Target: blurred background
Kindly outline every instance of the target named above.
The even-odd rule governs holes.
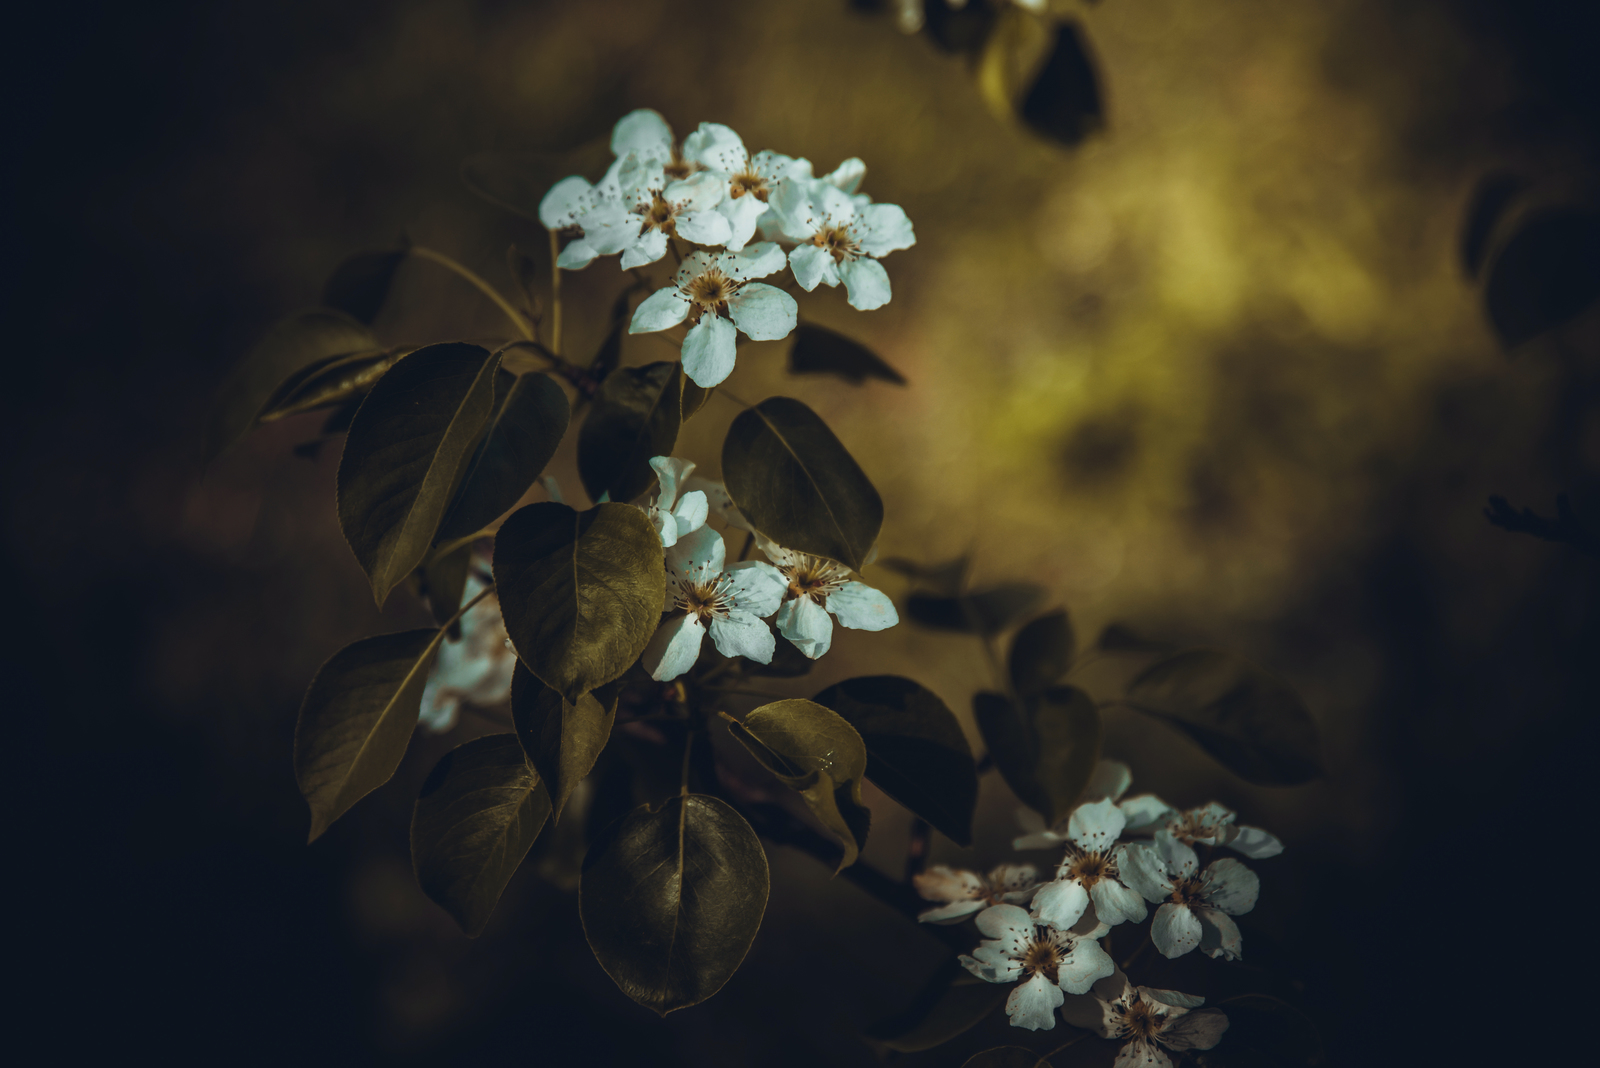
[[[1590,532],[1600,528],[1600,313],[1580,300],[1591,277],[1600,119],[1595,10],[1567,2],[1128,0],[1062,6],[1081,46],[1076,125],[1050,136],[986,107],[964,56],[898,28],[895,12],[842,1],[355,2],[80,7],[33,14],[14,30],[11,316],[23,335],[6,362],[6,569],[16,631],[6,646],[21,776],[67,864],[37,879],[59,919],[23,923],[61,975],[51,994],[77,1041],[180,1063],[872,1065],[885,1055],[856,1036],[906,1004],[941,957],[939,944],[803,856],[774,847],[772,904],[750,958],[716,999],[659,1021],[618,992],[586,949],[572,892],[524,868],[482,939],[467,941],[411,878],[406,825],[419,782],[442,752],[491,724],[418,740],[398,776],[310,847],[289,757],[297,702],[318,664],[349,640],[421,620],[401,596],[379,615],[333,516],[337,447],[297,459],[318,418],[273,424],[207,470],[198,463],[198,427],[221,378],[273,320],[312,303],[341,258],[409,235],[506,284],[505,245],[542,249],[542,231],[466,190],[460,162],[482,150],[559,150],[589,142],[631,107],[658,108],[682,136],[706,119],[828,170],[850,155],[867,160],[866,192],[908,210],[919,244],[888,259],[894,302],[863,314],[826,289],[802,301],[801,316],[862,339],[907,376],[906,387],[787,376],[782,344],[744,346],[731,390],[801,397],[827,420],[884,493],[883,552],[933,561],[972,551],[976,581],[1039,581],[1090,640],[1105,625],[1237,650],[1298,687],[1322,730],[1327,776],[1291,790],[1246,787],[1163,726],[1110,716],[1106,745],[1145,788],[1183,805],[1219,799],[1288,842],[1284,856],[1260,863],[1262,902],[1243,924],[1250,957],[1321,1029],[1332,1062],[1370,1064],[1422,1053],[1465,1065],[1567,1042],[1565,1014],[1592,953],[1581,869],[1600,693],[1597,558],[1487,523],[1491,493],[1551,517],[1563,491]],[[977,642],[903,626],[879,635],[845,632],[798,694],[864,672],[915,676],[965,717],[987,670]],[[454,278],[410,262],[377,328],[395,344],[502,332],[497,311]],[[988,865],[1008,857],[1016,802],[993,774],[984,778],[976,848],[936,843],[934,861]],[[567,280],[569,350],[597,347],[619,275],[605,261]],[[899,878],[907,817],[879,794],[866,861]],[[732,406],[715,402],[687,426],[678,450],[713,473]],[[907,1065],[950,1064],[1012,1038],[1001,1018]],[[1542,211],[1554,236],[1517,261],[1509,241]],[[658,339],[629,338],[626,363],[671,358]],[[902,580],[871,567],[867,577],[899,597]],[[570,442],[554,471],[576,487]]]

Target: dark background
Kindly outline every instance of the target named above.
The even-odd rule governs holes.
[[[842,919],[828,909],[851,892],[774,851],[774,911],[747,965],[712,1003],[660,1022],[619,995],[588,954],[569,893],[521,875],[487,936],[470,944],[415,890],[405,865],[405,814],[422,774],[450,741],[425,741],[389,790],[309,849],[288,760],[297,695],[321,658],[355,635],[406,621],[404,607],[378,618],[326,520],[332,467],[289,461],[290,429],[233,461],[229,484],[195,492],[197,420],[232,359],[279,314],[314,300],[318,275],[356,244],[385,242],[438,190],[451,187],[459,157],[500,135],[467,128],[418,171],[412,143],[477,98],[420,75],[415,100],[390,92],[357,113],[316,114],[317,94],[293,91],[369,58],[363,48],[418,5],[247,3],[63,8],[13,25],[6,419],[7,572],[13,633],[5,645],[19,824],[46,832],[11,861],[36,901],[16,919],[53,974],[24,1027],[93,1054],[159,1057],[171,1063],[607,1064],[871,1063],[846,1035],[861,1015],[901,1005],[931,950],[906,938],[858,951],[894,920],[853,902]],[[1503,373],[1434,385],[1431,414],[1383,487],[1346,520],[1358,531],[1332,568],[1301,575],[1289,608],[1265,621],[1277,665],[1355,639],[1376,652],[1361,744],[1343,763],[1383,779],[1383,819],[1340,829],[1338,817],[1300,819],[1259,945],[1295,979],[1291,993],[1323,1029],[1336,1063],[1500,1063],[1546,1055],[1582,1059],[1593,936],[1585,917],[1600,634],[1596,561],[1568,548],[1490,529],[1469,503],[1500,491],[1549,514],[1549,490],[1565,490],[1595,526],[1597,335],[1592,309],[1552,344],[1504,363]],[[1478,64],[1511,73],[1501,96],[1422,130],[1393,179],[1403,185],[1417,159],[1451,158],[1467,184],[1500,156],[1584,189],[1595,177],[1600,24],[1586,4],[1481,2],[1431,5],[1449,40],[1394,30],[1420,65],[1448,46],[1452,76],[1429,91],[1469,96]],[[647,85],[602,71],[588,102],[600,122],[653,98]],[[1522,374],[1545,382],[1544,404],[1503,413],[1499,385]],[[541,5],[456,4],[480,28],[543,14]],[[260,174],[259,204],[240,197],[240,168],[274,158],[274,137],[296,165]],[[1360,31],[1402,25],[1415,5],[1353,5]],[[1461,596],[1499,558],[1492,599]],[[1514,422],[1514,465],[1495,456],[1501,425]],[[559,139],[589,126],[588,112],[542,131]],[[881,45],[918,55],[924,44],[885,33]]]

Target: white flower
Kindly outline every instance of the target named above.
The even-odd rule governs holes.
[[[1164,829],[1183,843],[1228,847],[1252,859],[1261,859],[1281,854],[1284,844],[1271,833],[1256,827],[1235,825],[1237,813],[1216,802],[1182,811],[1172,808],[1153,795],[1142,795],[1122,803],[1125,809],[1136,806],[1139,810],[1140,820],[1129,819],[1128,833]]]
[[[754,533],[753,529],[733,502],[722,483],[694,476],[688,479],[684,484],[686,490],[703,492],[707,498],[710,510],[715,513],[729,526]]]
[[[812,175],[809,162],[765,150],[751,156],[737,133],[727,126],[713,123],[702,123],[696,132],[686,137],[684,145],[684,158],[715,172],[725,184],[723,198],[716,209],[729,220],[731,232],[725,247],[734,251],[742,249],[754,236],[759,222],[772,211],[771,205],[790,177],[809,179]]]
[[[1127,1039],[1112,1068],[1171,1068],[1173,1063],[1165,1050],[1211,1049],[1216,1046],[1229,1025],[1226,1016],[1215,1008],[1194,1012],[1205,999],[1176,991],[1133,986],[1121,971],[1094,983],[1092,995],[1066,998],[1061,1014],[1068,1023],[1094,1032],[1104,1039]]]
[[[944,865],[937,865],[913,876],[913,884],[920,897],[930,901],[946,902],[942,906],[924,911],[918,917],[919,921],[940,924],[954,924],[986,907],[1003,903],[1022,904],[1030,899],[1038,885],[1036,868],[1030,865],[999,865],[986,876],[967,870],[956,870]]]
[[[1116,844],[1125,822],[1122,813],[1110,799],[1104,799],[1077,806],[1069,816],[1067,855],[1058,868],[1055,880],[1040,888],[1034,899],[1033,915],[1038,921],[1065,928],[1079,922],[1092,900],[1098,921],[1114,926],[1125,921],[1140,922],[1148,915],[1141,895],[1125,885],[1120,873],[1129,847]]]
[[[808,293],[820,283],[835,286],[844,281],[850,305],[860,310],[873,310],[888,303],[891,296],[889,277],[878,259],[895,250],[908,248],[916,244],[912,225],[903,210],[896,205],[864,203],[827,180],[787,183],[777,206],[786,233],[799,243],[788,256],[795,278]]]
[[[870,631],[884,630],[898,624],[898,615],[891,600],[884,593],[851,578],[847,568],[832,561],[782,548],[757,533],[757,543],[781,574],[786,585],[785,600],[776,617],[778,631],[811,659],[821,658],[831,646],[833,626],[830,613],[846,628]]]
[[[694,462],[666,456],[656,456],[649,461],[658,478],[658,494],[645,510],[657,532],[664,548],[672,547],[683,537],[703,527],[709,515],[708,496],[702,491],[685,489],[685,482],[695,466]]]
[[[488,708],[508,701],[516,657],[508,645],[508,638],[497,596],[491,594],[460,618],[460,639],[446,638],[440,646],[426,683],[419,708],[419,724],[439,734],[454,728],[462,702]],[[475,554],[470,561],[461,604],[466,603],[483,591],[487,583],[479,575],[490,567],[487,561]]]
[[[990,939],[979,944],[971,956],[962,955],[959,962],[977,977],[996,983],[1019,982],[1006,1001],[1006,1009],[1012,1025],[1033,1030],[1054,1028],[1054,1010],[1063,1004],[1064,992],[1083,995],[1095,981],[1114,973],[1115,965],[1096,940],[1107,931],[1103,924],[1082,932],[1038,925],[1022,907],[1001,903],[978,913],[975,926]]]
[[[1071,841],[1064,821],[1055,828],[1047,827],[1042,816],[1030,808],[1020,808],[1015,815],[1025,833],[1013,840],[1013,848],[1018,850],[1035,849],[1054,849]],[[1115,802],[1123,794],[1131,783],[1131,771],[1127,765],[1119,761],[1103,759],[1098,761],[1082,795],[1084,802],[1107,798]]]
[[[714,529],[704,526],[680,538],[665,554],[668,605],[686,612],[661,626],[641,657],[644,666],[656,681],[671,681],[689,670],[697,660],[704,635],[708,629],[719,653],[727,657],[744,656],[763,664],[770,663],[775,647],[774,635],[762,619],[776,611],[783,595],[783,584],[775,569],[762,562],[737,563],[726,567],[723,538]]]
[[[1167,958],[1178,957],[1199,946],[1208,956],[1236,959],[1241,955],[1242,941],[1238,928],[1231,917],[1251,911],[1259,895],[1259,878],[1233,857],[1215,860],[1200,871],[1195,851],[1163,829],[1156,834],[1153,844],[1129,847],[1121,869],[1122,879],[1152,903],[1160,902],[1150,929],[1155,947]]]
[[[736,361],[736,333],[741,331],[754,340],[779,340],[795,329],[798,308],[794,298],[769,284],[751,281],[782,269],[784,253],[772,243],[757,243],[737,252],[696,252],[689,255],[674,276],[673,285],[656,291],[639,305],[630,324],[630,334],[665,330],[688,319],[694,323],[682,343],[681,356],[683,370],[698,386],[709,388],[726,380]]]

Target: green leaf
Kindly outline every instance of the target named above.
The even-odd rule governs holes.
[[[863,385],[870,378],[905,386],[905,378],[868,348],[841,334],[813,324],[802,323],[797,326],[789,353],[789,371],[795,374],[831,374],[853,385]]]
[[[680,374],[681,389],[680,406],[682,422],[686,422],[701,410],[715,392],[715,387],[701,387],[685,375]]]
[[[1019,695],[1026,696],[1036,693],[1059,681],[1071,668],[1075,651],[1075,638],[1072,625],[1065,609],[1030,620],[1017,634],[1013,640],[1008,661],[1008,672],[1014,689]]]
[[[743,960],[759,928],[769,893],[769,871],[760,842],[748,823],[725,803],[710,796],[687,794],[637,808],[605,830],[586,856],[579,898],[580,914],[587,939],[602,967],[625,994],[661,1015],[705,1001],[721,988]]]
[[[784,548],[834,560],[859,571],[877,538],[884,514],[880,496],[858,464],[816,413],[797,400],[774,396],[741,413],[731,424],[721,453],[725,487],[737,507],[756,529]]]
[[[1239,657],[1229,653],[1200,649],[1183,652],[1150,666],[1128,685],[1127,702],[1140,710],[1169,721],[1184,730],[1214,758],[1242,778],[1258,785],[1285,786],[1302,784],[1323,773],[1317,728],[1300,697],[1286,684]]]
[[[1489,263],[1484,295],[1486,309],[1492,326],[1509,349],[1575,318],[1600,297],[1600,213],[1565,205],[1529,213]]]
[[[333,357],[380,349],[381,343],[363,324],[338,311],[317,309],[300,313],[277,324],[248,354],[219,391],[203,440],[203,457],[208,463],[242,438],[279,393],[282,386],[305,369]]]
[[[631,289],[626,289],[615,298],[611,311],[611,327],[596,353],[589,366],[589,374],[597,382],[603,382],[621,363],[623,342],[631,319]]]
[[[928,592],[952,598],[959,594],[964,584],[970,561],[966,555],[937,564],[925,564],[902,557],[886,557],[879,560],[879,565],[913,580]]]
[[[357,254],[344,260],[334,271],[325,286],[322,301],[324,305],[344,312],[360,322],[371,324],[385,304],[396,273],[409,254],[409,246],[394,250],[372,251]]]
[[[544,502],[525,506],[506,520],[495,539],[493,567],[506,628],[520,659],[533,674],[572,703],[591,690],[621,676],[642,653],[659,623],[664,604],[665,572],[659,538],[642,509],[610,502],[580,513],[563,504]]]
[[[943,1044],[967,1031],[1004,1004],[1013,987],[1007,984],[993,984],[976,978],[963,970],[954,972],[952,981],[932,991],[933,997],[923,997],[906,1012],[872,1029],[871,1036],[890,1048],[903,1053],[921,1052]]]
[[[1019,799],[1053,824],[1071,811],[1087,785],[1101,751],[1101,721],[1097,705],[1082,691],[1069,686],[1051,687],[1019,704],[999,693],[981,692],[974,697],[974,710],[979,729],[1000,773]]]
[[[1046,596],[1046,590],[1034,583],[1005,583],[956,596],[941,597],[918,593],[911,594],[906,601],[907,615],[917,623],[931,628],[991,636],[1002,632],[1035,610]]]
[[[514,506],[534,484],[558,448],[568,426],[570,408],[565,393],[551,377],[537,372],[514,377],[503,371],[496,376],[496,407],[462,482],[461,487],[440,527],[436,541],[441,544],[477,534]]]
[[[359,408],[359,399],[410,349],[366,351],[319,361],[285,383],[258,418],[258,422],[265,423],[315,410],[346,404],[354,400]]]
[[[660,362],[638,367],[620,368],[605,377],[579,433],[578,462],[580,477],[592,501],[608,494],[611,501],[626,502],[647,491],[657,476],[648,463],[653,456],[670,455],[680,428],[679,365],[674,362]]]
[[[1034,80],[1044,68],[1053,42],[1052,20],[1009,3],[1000,10],[978,56],[974,73],[981,98],[995,116],[1005,121],[1016,118],[1022,102]]]
[[[842,716],[819,704],[801,699],[787,699],[764,705],[748,714],[742,722],[722,713],[732,733],[772,775],[801,794],[823,825],[841,841],[844,851],[837,871],[854,864],[870,827],[870,812],[862,802],[861,781],[867,768],[867,752],[859,733]]]
[[[557,821],[574,789],[590,772],[610,738],[620,686],[616,681],[593,693],[583,695],[573,706],[533,675],[519,661],[514,671],[511,695],[513,718],[518,738],[530,763],[538,772],[549,792]]]
[[[401,761],[418,718],[422,693],[441,631],[426,628],[366,638],[342,649],[326,662],[314,678],[301,706],[295,734],[295,770],[298,787],[310,806],[312,820],[308,842],[317,839],[329,825],[362,798],[388,780]]]
[[[1057,23],[1048,57],[1022,100],[1018,111],[1022,120],[1037,133],[1068,146],[1076,146],[1104,127],[1104,108],[1097,70],[1082,32],[1071,22]]]
[[[514,734],[481,736],[452,750],[439,761],[423,785],[411,823],[411,852],[418,881],[427,896],[449,912],[470,938],[481,934],[505,888],[552,812],[550,799],[535,770],[528,763]]]
[[[867,753],[866,776],[895,800],[960,845],[970,847],[972,819],[977,799],[978,781],[971,751],[957,718],[938,696],[911,680],[899,676],[884,675],[853,678],[823,690],[813,700],[837,713],[859,732]]]
[[[482,347],[462,343],[445,343],[422,348],[401,359],[373,387],[351,425],[338,472],[338,514],[345,537],[371,582],[380,608],[393,588],[424,561],[455,492],[464,466],[492,409],[494,373],[499,361]]]
[[[471,543],[461,545],[449,552],[432,556],[421,570],[421,594],[426,596],[434,619],[442,626],[453,618],[461,604],[472,553]]]
[[[981,1051],[964,1062],[961,1068],[1048,1068],[1049,1062],[1044,1060],[1031,1050],[1017,1046],[1004,1046]]]

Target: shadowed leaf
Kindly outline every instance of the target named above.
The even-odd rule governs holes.
[[[1480,273],[1492,244],[1496,228],[1519,193],[1527,188],[1528,182],[1519,176],[1504,172],[1494,172],[1481,179],[1473,194],[1464,223],[1460,250],[1463,270],[1469,278],[1476,278]]]
[[[589,367],[589,374],[596,382],[602,382],[621,364],[623,343],[631,317],[630,290],[626,289],[615,298],[611,311],[611,327],[592,360]]]
[[[547,374],[530,373],[515,377],[503,371],[496,376],[496,407],[435,540],[441,544],[476,534],[517,504],[523,495],[534,485],[560,444],[569,423],[570,409],[565,393]]]
[[[1570,207],[1549,209],[1526,220],[1489,264],[1484,299],[1491,323],[1507,348],[1516,346],[1577,316],[1600,296],[1600,215]]]
[[[1075,146],[1104,126],[1104,113],[1098,76],[1082,32],[1071,22],[1058,24],[1049,56],[1021,103],[1019,114],[1023,121],[1036,132],[1068,146]]]
[[[391,351],[367,351],[333,358],[313,364],[284,385],[259,416],[259,422],[265,423],[319,409],[355,402],[351,418],[360,401],[376,381],[410,350],[403,349]]]
[[[924,0],[924,30],[937,47],[947,52],[974,53],[982,46],[995,20],[996,8],[991,4],[967,2],[954,3],[949,0]]]
[[[980,692],[974,696],[974,713],[981,733],[998,770],[1019,799],[1053,824],[1069,812],[1086,786],[1100,754],[1101,724],[1097,706],[1087,695],[1071,686],[1051,687],[1020,704],[998,693]]]
[[[469,156],[461,165],[461,179],[469,189],[491,203],[538,223],[538,204],[552,186],[563,178],[574,174],[585,175],[597,181],[612,161],[608,135],[568,149],[524,152],[488,151]]]
[[[680,402],[681,420],[686,422],[703,408],[715,391],[715,387],[702,387],[695,383],[688,376],[680,374],[681,392]]]
[[[674,362],[660,362],[638,367],[621,368],[605,376],[581,428],[578,441],[578,464],[580,476],[591,499],[597,501],[606,493],[615,502],[628,502],[648,490],[656,476],[648,461],[655,456],[671,454],[680,426],[679,365]]]
[[[1008,673],[1017,694],[1024,697],[1034,694],[1058,682],[1070,670],[1075,654],[1075,636],[1069,616],[1064,609],[1033,619],[1019,631],[1013,640],[1008,661]]]
[[[1003,583],[956,596],[942,597],[919,593],[910,594],[906,603],[907,614],[914,621],[926,627],[990,636],[1000,633],[1031,613],[1044,601],[1046,591],[1034,583]]]
[[[902,375],[865,346],[841,334],[813,324],[802,323],[797,326],[789,353],[789,371],[795,374],[830,374],[854,385],[862,385],[869,379],[876,379],[903,386],[907,382]]]
[[[430,558],[421,570],[421,594],[427,597],[430,609],[436,622],[443,625],[450,621],[460,606],[470,565],[472,550],[471,544],[464,544],[447,553]]]
[[[372,251],[357,254],[346,259],[336,268],[325,285],[322,302],[325,306],[343,311],[362,323],[372,324],[386,302],[396,272],[409,254],[409,248],[403,247],[396,250]]]
[[[1107,625],[1102,631],[1096,643],[1097,648],[1106,652],[1145,653],[1170,653],[1176,648],[1172,643],[1146,638],[1124,624],[1113,623]]]
[[[538,772],[549,793],[557,821],[574,789],[590,772],[610,738],[620,686],[616,681],[580,698],[576,705],[567,703],[519,662],[515,668],[511,693],[512,712],[517,735],[530,763]]]
[[[879,565],[913,580],[925,588],[925,592],[945,597],[955,597],[963,586],[970,562],[967,556],[963,555],[950,561],[937,564],[924,564],[901,557],[888,557],[878,560]]]

